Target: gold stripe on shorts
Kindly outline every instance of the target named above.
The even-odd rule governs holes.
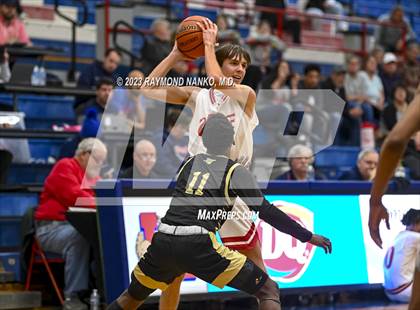
[[[213,247],[219,255],[229,260],[231,262],[226,269],[215,278],[212,284],[220,288],[222,288],[230,282],[239,272],[242,268],[246,260],[246,256],[236,251],[231,250],[218,242],[214,233],[210,232],[209,236],[212,242]]]
[[[155,280],[148,276],[144,274],[137,264],[133,271],[136,278],[142,285],[147,287],[151,289],[156,289],[165,290],[168,286],[169,285],[164,282],[162,282]]]

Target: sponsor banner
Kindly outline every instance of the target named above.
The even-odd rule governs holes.
[[[281,288],[290,288],[347,285],[358,284],[374,284],[383,282],[383,260],[387,249],[399,231],[405,229],[400,221],[404,213],[411,208],[420,209],[420,195],[390,195],[384,197],[384,203],[390,211],[391,225],[390,231],[381,226],[381,232],[384,243],[383,250],[379,249],[370,238],[368,229],[369,195],[304,195],[300,196],[292,195],[267,195],[266,198],[280,209],[309,230],[327,237],[332,241],[333,247],[332,254],[326,255],[322,249],[301,242],[290,236],[276,230],[266,223],[259,219],[255,221],[261,241],[262,254],[270,277],[277,282]],[[156,230],[160,218],[164,216],[169,206],[171,197],[132,197],[123,199],[123,206],[129,275],[137,263],[140,256],[147,248],[148,243]],[[181,293],[187,294],[211,292],[232,291],[228,286],[222,290],[188,274],[181,287]],[[161,291],[156,291],[153,295],[158,295]]]
[[[261,242],[262,254],[270,277],[277,282],[281,288],[290,288],[341,285],[362,284],[368,283],[365,251],[364,247],[358,199],[357,195],[315,196],[288,196],[266,195],[267,199],[305,227],[310,230],[327,237],[332,241],[333,247],[332,254],[326,255],[322,249],[303,243],[288,235],[279,232],[266,223],[260,220],[256,222]],[[230,291],[232,288],[219,289],[209,284],[209,292]]]
[[[150,241],[161,219],[165,214],[169,207],[171,197],[139,197],[133,198],[123,198],[123,210],[125,230],[128,265],[128,272],[130,276],[140,257],[145,252]],[[207,283],[199,279],[192,275],[187,274],[181,286],[181,294],[203,293],[207,292]],[[151,296],[160,295],[161,291],[157,289]]]

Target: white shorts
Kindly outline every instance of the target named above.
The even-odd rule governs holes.
[[[258,236],[257,229],[252,219],[249,218],[250,209],[248,207],[239,197],[237,197],[232,208],[232,212],[237,212],[238,216],[233,219],[227,219],[218,232],[224,245],[232,249],[239,250],[252,249],[255,245],[258,240]]]
[[[412,292],[413,282],[411,282],[406,285],[402,285],[398,288],[392,289],[394,290],[389,290],[385,289],[385,292],[388,298],[393,301],[401,302],[406,303],[410,302]]]

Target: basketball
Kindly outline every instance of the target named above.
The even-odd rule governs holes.
[[[199,57],[204,56],[204,47],[202,37],[202,30],[196,24],[203,21],[207,18],[200,16],[190,16],[182,21],[178,28],[176,36],[177,45],[179,50],[187,57],[195,59]]]

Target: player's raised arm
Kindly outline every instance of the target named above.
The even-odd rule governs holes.
[[[379,162],[373,185],[371,191],[369,222],[369,228],[371,237],[378,246],[382,248],[382,242],[379,231],[379,225],[382,220],[385,220],[389,230],[388,214],[386,209],[382,203],[382,197],[387,187],[389,181],[392,177],[410,139],[417,131],[420,131],[420,85],[419,85],[414,98],[403,117],[395,126],[389,134],[384,143],[381,150]]]
[[[303,242],[308,242],[316,246],[322,247],[326,253],[331,253],[332,249],[331,241],[327,238],[319,235],[314,234],[292,219],[286,214],[267,201],[264,197],[255,180],[255,179],[247,169],[240,165],[231,167],[233,170],[229,186],[228,195],[227,199],[234,199],[234,197],[239,196],[246,204],[251,209],[259,213],[260,218],[281,232],[288,234]]]
[[[238,101],[244,108],[245,113],[250,117],[252,117],[256,101],[256,95],[254,90],[248,86],[239,84],[243,77],[238,71],[237,75],[234,74],[228,77],[223,74],[222,70],[217,60],[215,48],[216,48],[217,32],[217,25],[208,19],[204,19],[202,24],[197,23],[197,26],[203,31],[203,41],[205,52],[205,67],[207,76],[214,81],[214,87],[225,93],[228,96]],[[241,66],[244,74],[248,64],[243,62],[239,57],[238,59],[230,59],[231,62],[236,62]]]
[[[142,93],[147,97],[161,101],[176,104],[184,105],[188,103],[192,108],[195,101],[193,97],[195,93],[199,88],[191,86],[186,86],[182,87],[176,86],[165,86],[165,82],[164,79],[170,70],[175,66],[177,62],[184,60],[190,60],[183,55],[177,48],[177,43],[175,42],[174,46],[169,55],[160,62],[143,82],[141,88]]]

